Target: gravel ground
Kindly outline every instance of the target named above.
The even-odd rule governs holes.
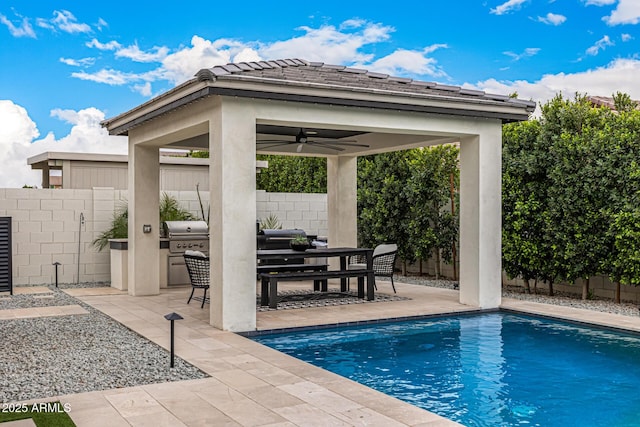
[[[50,397],[59,395],[208,377],[203,372],[179,358],[175,358],[175,367],[171,370],[169,352],[139,335],[95,309],[51,286],[53,298],[36,298],[32,295],[15,295],[10,298],[0,296],[0,310],[5,309],[41,306],[80,305],[90,314],[53,317],[30,318],[0,321],[0,341],[2,345],[0,369],[0,402],[10,402]]]
[[[582,300],[575,296],[557,292],[554,297],[542,294],[526,294],[523,288],[515,286],[510,286],[503,289],[503,297],[511,298],[521,300],[566,306],[603,312],[638,317],[640,314],[639,308],[636,304],[628,303],[617,304],[612,301],[602,299]],[[399,282],[451,289],[458,289],[458,282],[447,280],[433,280],[435,279],[416,276],[394,276],[394,280]]]

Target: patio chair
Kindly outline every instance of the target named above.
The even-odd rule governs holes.
[[[393,277],[394,267],[398,249],[396,244],[382,244],[374,247],[373,258],[373,265],[374,275],[377,277],[385,277],[390,278],[394,293],[397,293],[395,287]],[[361,256],[359,257],[351,257],[348,264],[348,269],[366,269],[366,260]],[[377,289],[377,287],[374,282],[375,289]]]
[[[187,254],[185,252],[184,256],[185,262],[192,286],[192,290],[187,303],[188,305],[193,297],[195,289],[203,289],[204,291],[201,308],[203,308],[205,303],[209,301],[207,297],[207,291],[210,286],[210,259],[206,256]],[[194,299],[199,300],[199,296]]]

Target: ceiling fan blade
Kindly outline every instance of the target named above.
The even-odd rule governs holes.
[[[258,140],[257,139],[256,144],[261,144],[280,143],[288,143],[293,144],[297,142],[295,141],[291,141],[279,139],[280,140]]]
[[[323,142],[317,141],[308,141],[307,144],[312,146],[316,146],[333,150],[338,151],[344,151],[344,148],[341,148],[336,146],[332,144],[328,144]]]
[[[353,139],[346,139],[327,137],[317,136],[313,137],[314,136],[308,138],[316,141],[329,142],[345,142],[356,143],[360,141]]]
[[[311,143],[317,143],[319,142],[328,145],[334,145],[347,146],[358,147],[369,148],[370,146],[366,144],[348,142],[344,141],[337,140],[335,141],[308,141]]]
[[[347,146],[359,147],[368,148],[369,146],[370,145],[355,143],[348,143],[337,141],[317,141],[313,140],[315,141],[310,141],[307,143],[314,144],[320,144],[326,146],[332,146],[336,147]]]
[[[261,146],[260,149],[268,149],[286,145],[290,145],[293,143],[289,142],[280,142],[278,143],[271,143],[272,145],[265,146]]]

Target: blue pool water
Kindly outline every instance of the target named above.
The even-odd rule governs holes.
[[[640,426],[640,336],[528,316],[503,313],[491,313],[411,321],[264,335],[253,337],[256,341],[468,426]]]

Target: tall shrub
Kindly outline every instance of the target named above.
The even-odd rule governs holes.
[[[398,244],[398,255],[403,261],[414,262],[415,254],[409,243],[408,223],[410,216],[410,209],[405,188],[411,174],[410,159],[412,151],[399,151],[362,157],[358,157],[358,240],[360,245],[372,247],[380,243],[391,242]]]
[[[410,212],[408,223],[409,242],[416,259],[425,260],[435,256],[436,276],[440,276],[440,258],[450,263],[453,261],[453,249],[457,241],[458,229],[458,209],[451,207],[451,184],[456,188],[459,181],[458,164],[459,149],[453,145],[439,146],[413,150],[414,155],[411,160],[411,174],[406,186],[407,200]]]
[[[267,169],[263,169],[256,177],[256,185],[258,189],[270,192],[313,193],[325,193],[327,186],[327,165],[326,158],[322,157],[310,157],[267,155],[258,155],[258,160],[267,160],[269,165]]]
[[[503,226],[502,231],[502,258],[503,268],[510,278],[521,277],[525,282],[527,290],[530,293],[530,281],[544,277],[544,265],[542,261],[549,258],[549,250],[547,246],[545,213],[548,203],[546,191],[549,185],[544,154],[538,141],[541,130],[539,120],[503,125],[502,203]]]

